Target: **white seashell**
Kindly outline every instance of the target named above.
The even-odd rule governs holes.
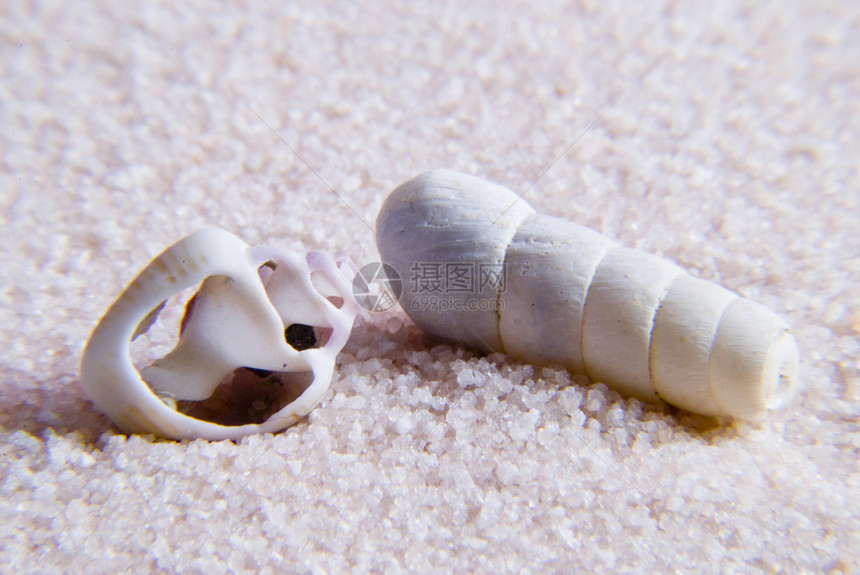
[[[667,260],[619,246],[597,232],[568,221],[538,214],[509,189],[448,170],[432,170],[399,186],[384,203],[377,220],[377,245],[383,260],[409,278],[400,303],[418,326],[432,335],[486,351],[500,351],[533,363],[560,365],[640,399],[654,401],[660,398],[678,407],[708,415],[755,419],[787,402],[794,393],[799,367],[797,346],[789,326],[771,311],[712,283],[692,277]],[[431,293],[419,274],[443,268],[470,267],[476,275],[473,289]],[[504,282],[483,282],[482,270],[502,267]],[[440,285],[452,278],[439,276]]]
[[[350,280],[356,269],[345,257],[337,261],[327,254],[311,252],[305,257],[281,249],[250,246],[228,232],[210,228],[185,237],[154,259],[127,287],[99,321],[84,350],[81,366],[81,384],[87,396],[125,432],[148,433],[171,438],[235,439],[252,433],[277,432],[293,424],[315,407],[331,383],[336,356],[346,342],[359,307],[351,293]],[[176,400],[201,400],[210,397],[222,380],[241,366],[276,372],[313,372],[313,381],[299,397],[260,423],[228,426],[197,419],[175,410]],[[129,342],[148,329],[169,297],[203,282],[186,312],[178,343],[171,352],[139,373],[131,362]],[[285,341],[285,328],[294,324],[330,329],[328,340],[318,348],[298,350]]]

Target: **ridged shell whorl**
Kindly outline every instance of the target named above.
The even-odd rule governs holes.
[[[432,335],[487,352],[501,349],[498,312],[487,303],[484,309],[472,309],[471,301],[495,302],[499,291],[492,281],[474,282],[471,290],[429,290],[430,276],[420,285],[413,281],[416,274],[433,273],[433,264],[460,263],[489,272],[503,264],[507,247],[520,225],[534,210],[508,189],[484,181],[476,177],[447,170],[434,170],[421,175],[401,185],[387,198],[377,220],[377,243],[384,262],[394,266],[404,281],[404,292],[401,304],[420,327]],[[426,298],[443,298],[448,311],[441,313]],[[445,268],[440,266],[440,281],[444,281]]]

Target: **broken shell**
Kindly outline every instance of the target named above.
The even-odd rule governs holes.
[[[331,383],[336,356],[345,344],[359,308],[351,292],[351,279],[356,269],[348,259],[312,251],[305,257],[288,251],[266,247],[250,247],[236,236],[219,229],[208,229],[187,236],[160,254],[131,282],[100,320],[86,345],[81,362],[81,383],[86,395],[124,431],[132,433],[150,433],[169,438],[235,439],[250,434],[280,431],[298,421],[316,406]],[[210,397],[222,381],[233,372],[242,367],[269,372],[312,372],[313,380],[299,397],[260,423],[230,426],[197,419],[173,409],[176,400],[198,401]],[[131,360],[129,346],[132,339],[149,329],[169,297],[203,282],[187,308],[176,347],[166,355],[138,373]],[[290,346],[285,336],[286,330],[295,324],[323,328],[331,333],[320,347],[299,350],[307,345]]]
[[[450,170],[433,170],[402,184],[386,200],[377,219],[377,245],[383,260],[402,273],[413,273],[400,303],[420,328],[435,336],[486,351],[500,351],[533,363],[563,366],[639,399],[654,401],[660,398],[678,407],[708,415],[755,419],[787,402],[793,394],[799,369],[797,345],[788,325],[774,313],[715,284],[692,277],[667,260],[619,246],[597,232],[568,221],[539,214],[509,189]],[[461,280],[455,287],[432,293],[416,274],[424,268],[435,270],[437,287],[451,280],[449,272],[459,266],[476,274],[470,287]],[[485,281],[482,270],[500,269],[502,281]]]

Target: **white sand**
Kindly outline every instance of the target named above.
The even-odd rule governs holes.
[[[860,5],[854,2],[646,3],[475,2],[432,9],[362,2],[324,5],[309,0],[281,9],[226,2],[163,3],[13,2],[0,6],[0,145],[2,149],[2,394],[0,398],[0,571],[32,573],[337,573],[345,572],[857,573],[860,553],[860,370],[860,172]],[[283,433],[231,443],[179,443],[119,435],[83,396],[77,381],[77,360],[91,328],[119,291],[156,252],[204,225],[220,225],[249,241],[300,249],[344,249],[360,264],[377,259],[371,226],[384,197],[397,184],[431,167],[452,167],[523,191],[603,111],[603,117],[528,192],[527,199],[541,212],[578,220],[623,243],[671,258],[695,275],[715,280],[782,313],[795,327],[802,350],[802,393],[793,404],[764,423],[724,425],[664,406],[646,406],[561,372],[436,344],[420,334],[401,311],[359,319],[329,395],[308,419]],[[269,124],[337,193],[326,187],[260,119]]]

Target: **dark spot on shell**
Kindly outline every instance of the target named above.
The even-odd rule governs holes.
[[[317,343],[317,338],[313,326],[301,324],[292,324],[285,329],[285,340],[289,345],[298,351],[301,351],[315,347]]]

